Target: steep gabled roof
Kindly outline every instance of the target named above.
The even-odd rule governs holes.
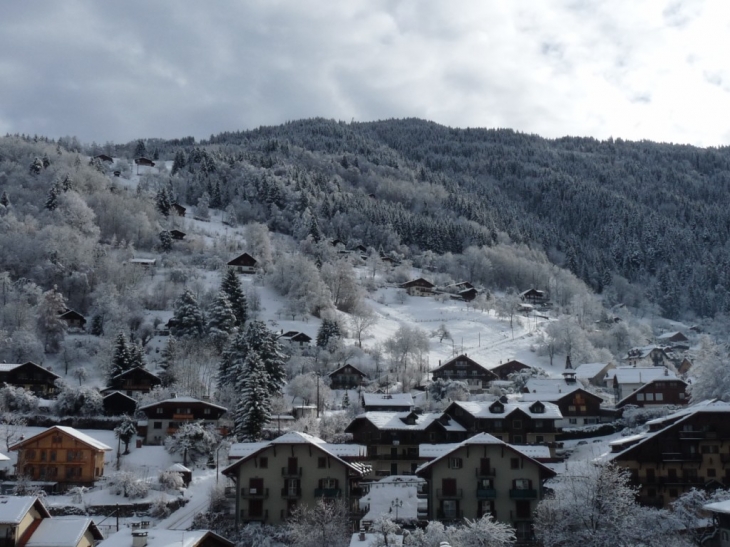
[[[222,473],[229,476],[236,468],[249,459],[275,445],[307,444],[316,448],[344,465],[361,476],[369,472],[369,467],[364,465],[345,461],[342,457],[346,457],[350,456],[353,450],[352,446],[357,446],[358,457],[366,455],[366,448],[359,445],[335,445],[328,443],[317,437],[301,432],[291,431],[277,438],[267,442],[263,442],[251,443],[253,446],[251,450],[246,450],[244,446],[239,451],[246,454],[224,469]],[[238,443],[240,445],[245,445],[250,443]],[[338,447],[347,447],[342,450]],[[339,449],[340,455],[337,454]]]
[[[618,367],[607,372],[607,378],[613,378],[617,384],[630,384],[645,383],[653,380],[657,378],[676,378],[676,374],[664,367]]]
[[[230,266],[248,266],[252,267],[257,264],[257,260],[247,253],[244,253],[233,259],[227,263]]]
[[[5,525],[18,525],[31,508],[35,507],[42,517],[47,518],[52,517],[45,506],[37,496],[0,496],[0,524]]]
[[[227,547],[234,547],[234,543],[211,531],[207,530],[171,530],[156,528],[147,530],[147,547],[198,547],[211,544],[211,540]],[[124,528],[113,534],[107,539],[97,545],[97,547],[131,547],[132,543],[132,528]]]
[[[412,286],[416,286],[428,288],[435,288],[435,285],[429,281],[423,278],[419,278],[407,282],[400,285],[400,288],[408,288]]]
[[[464,432],[467,430],[454,420],[440,412],[419,414],[408,412],[371,411],[358,415],[347,427],[344,432],[353,432],[352,428],[357,421],[366,420],[379,430],[384,431],[388,430],[395,431],[422,431],[437,423],[444,431]],[[449,423],[444,423],[447,418]]]
[[[71,427],[67,426],[60,426],[56,425],[49,428],[10,447],[9,450],[17,450],[23,448],[28,444],[46,436],[59,432],[73,438],[77,441],[82,443],[94,449],[104,451],[111,451],[112,448],[94,438]]]
[[[381,394],[379,393],[362,393],[363,407],[374,406],[410,407],[414,407],[414,402],[413,398],[410,394],[406,393]]]
[[[358,374],[362,377],[366,378],[367,376],[364,372],[360,371],[357,367],[354,366],[349,364],[345,364],[333,371],[328,374],[330,377],[336,374],[341,371],[347,367],[351,368]]]
[[[48,375],[52,376],[56,378],[60,378],[60,376],[45,368],[33,362],[29,362],[14,364],[0,363],[0,372],[9,372],[14,370],[20,367],[29,365],[38,369]]]
[[[520,411],[533,418],[540,419],[562,419],[563,416],[558,406],[552,403],[536,400],[530,402],[524,401],[503,403],[500,401],[484,402],[470,401],[455,401],[448,407],[450,408],[455,405],[459,407],[476,418],[487,418],[500,419],[509,415],[516,411]],[[535,412],[535,403],[541,403],[544,407],[544,412]],[[496,405],[502,407],[504,412],[494,412],[491,410]]]
[[[474,360],[469,357],[465,354],[463,354],[453,358],[445,363],[434,369],[430,371],[433,373],[442,370],[446,368],[450,368],[460,361],[465,361],[472,365],[477,367],[483,370],[485,374],[492,375],[496,380],[497,375],[493,372]]]
[[[160,377],[142,367],[136,367],[127,370],[112,377],[111,376],[111,380],[123,379],[127,376],[135,374],[141,374],[153,380],[155,380],[159,383],[163,382]]]
[[[430,461],[423,464],[417,468],[415,472],[417,475],[421,474],[424,470],[454,453],[463,447],[470,446],[492,445],[501,446],[526,458],[542,469],[549,473],[551,477],[557,474],[553,470],[513,446],[506,443],[487,433],[480,433],[454,446],[451,450],[440,455]]]
[[[79,543],[86,532],[89,531],[94,539],[98,541],[105,539],[91,518],[87,517],[57,517],[42,520],[25,545],[25,547],[76,547]]]
[[[219,405],[214,404],[210,402],[186,396],[180,396],[148,404],[138,408],[138,410],[144,410],[156,407],[157,406],[165,404],[179,403],[183,404],[190,403],[195,403],[204,405],[209,407],[218,409],[227,412],[226,408]]]
[[[670,381],[674,382],[678,382],[684,385],[685,390],[688,384],[682,380],[675,377],[660,377],[652,380],[643,385],[616,403],[617,408],[625,405],[630,398],[635,398],[636,394],[643,393],[652,388],[658,383],[661,383]]]

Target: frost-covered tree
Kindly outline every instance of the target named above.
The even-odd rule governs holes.
[[[135,422],[133,419],[126,415],[124,415],[121,422],[114,430],[116,438],[120,439],[123,444],[124,442],[124,450],[123,454],[129,454],[129,445],[132,439],[137,433]]]
[[[132,357],[130,349],[130,345],[124,333],[120,332],[117,336],[114,344],[114,348],[112,354],[112,359],[110,369],[110,377],[116,376],[132,368]]]
[[[207,459],[215,448],[218,442],[218,435],[213,426],[206,426],[201,422],[189,422],[183,424],[175,433],[165,439],[165,449],[172,454],[181,454],[183,459],[183,465],[187,466],[189,461],[195,463],[203,458]]]
[[[139,139],[135,147],[134,153],[134,157],[137,158],[146,157],[147,153],[147,151],[146,146],[144,141],[145,140]]]
[[[198,302],[193,293],[189,289],[184,291],[175,304],[174,321],[174,326],[171,330],[173,335],[182,338],[199,338],[205,333],[205,318]]]
[[[9,447],[21,439],[22,439],[27,423],[26,419],[12,412],[3,412],[0,418],[0,437],[3,440],[7,451]]]
[[[571,464],[565,473],[548,482],[550,493],[538,504],[534,526],[536,535],[545,547],[605,547],[615,545],[631,546],[636,545],[666,545],[673,541],[675,529],[671,526],[667,512],[641,506],[636,502],[636,489],[630,485],[630,472],[611,463],[599,463],[584,461]]]
[[[237,273],[232,269],[228,269],[224,275],[221,284],[221,291],[225,293],[235,316],[235,326],[242,327],[248,319],[248,305],[246,296],[243,290]]]
[[[286,525],[292,542],[292,547],[341,547],[349,543],[351,527],[348,506],[344,500],[326,501],[322,499],[318,499],[313,506],[303,505],[297,507]]]
[[[692,402],[697,402],[708,399],[715,398],[725,401],[730,401],[730,357],[725,349],[713,341],[709,336],[702,335],[692,371],[695,380],[688,387]]]
[[[165,217],[169,216],[172,206],[171,200],[168,192],[167,188],[163,186],[158,191],[155,200],[155,206],[158,211]]]
[[[717,534],[717,529],[713,526],[707,527],[708,513],[703,507],[710,503],[730,501],[730,490],[723,489],[711,490],[702,490],[693,488],[688,492],[684,493],[671,504],[671,516],[677,524],[677,529],[682,530],[684,537],[689,539],[698,547],[705,545]]]
[[[17,387],[6,384],[0,389],[0,408],[3,412],[18,413],[33,413],[38,409],[39,399],[32,392],[21,387]]]
[[[196,212],[198,216],[204,219],[208,219],[210,216],[209,206],[210,204],[210,197],[208,193],[204,192],[199,199],[197,203]]]
[[[357,345],[362,348],[362,338],[377,322],[377,317],[370,306],[361,301],[351,312],[350,319],[350,325],[355,338],[357,339]]]
[[[172,250],[173,241],[170,232],[166,230],[164,230],[159,233],[159,238],[160,242],[159,247],[162,252],[168,252]]]
[[[79,382],[79,386],[81,386],[84,381],[88,378],[88,373],[85,367],[82,366],[75,368],[72,373],[72,374]]]
[[[235,326],[236,322],[236,317],[225,292],[220,291],[208,313],[208,322],[207,327],[208,333],[219,352],[222,350]]]
[[[60,416],[86,416],[84,417],[97,416],[103,414],[103,398],[99,391],[95,388],[84,386],[71,386],[60,380],[57,380],[58,392],[54,407],[55,413]]]
[[[299,398],[306,405],[316,401],[318,391],[319,389],[319,400],[322,401],[330,400],[332,395],[331,390],[321,377],[313,373],[307,374],[299,374],[287,383],[286,390],[288,394],[295,398]]]
[[[362,291],[358,283],[356,275],[353,266],[347,260],[341,259],[332,264],[328,263],[322,265],[321,272],[322,279],[327,285],[330,290],[334,307],[349,314],[360,303],[362,296]]]
[[[128,345],[130,360],[130,368],[145,368],[145,362],[144,351],[141,344],[133,342]]]
[[[160,376],[164,386],[168,386],[175,383],[176,365],[179,355],[179,344],[177,340],[174,336],[170,336],[161,354],[160,366],[163,370],[163,372]]]
[[[164,470],[159,473],[158,477],[158,481],[163,490],[181,490],[184,486],[184,482],[181,474],[176,471]]]
[[[236,390],[239,394],[234,416],[234,431],[239,438],[251,441],[257,441],[261,439],[263,430],[271,415],[271,395],[268,387],[269,381],[267,372],[263,361],[257,353],[253,351],[248,353],[244,365],[243,373],[238,379]]]
[[[38,309],[37,327],[39,334],[44,341],[45,351],[51,353],[55,353],[60,349],[60,345],[63,340],[66,329],[66,324],[59,316],[66,311],[65,300],[55,285],[51,290],[45,292]]]

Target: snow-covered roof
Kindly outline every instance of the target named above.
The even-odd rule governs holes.
[[[649,345],[647,346],[639,347],[630,349],[624,357],[624,360],[635,359],[642,359],[648,357],[654,350],[658,350],[663,351],[663,348],[655,345]]]
[[[349,547],[374,547],[382,538],[382,534],[378,534],[367,532],[363,533],[364,540],[360,540],[360,533],[355,532],[352,536]],[[403,545],[404,536],[395,534],[388,534],[388,545],[396,547],[399,547]]]
[[[413,398],[410,394],[406,393],[380,394],[376,393],[362,393],[364,407],[373,406],[388,406],[409,407],[409,408],[414,406]]]
[[[213,533],[207,530],[186,530],[182,531],[155,528],[147,530],[147,547],[197,547],[207,535]],[[132,544],[132,530],[129,528],[123,528],[106,539],[97,545],[97,547],[130,547]],[[222,541],[227,542],[224,538],[220,538]]]
[[[0,372],[9,372],[22,365],[20,364],[19,364],[0,363]]]
[[[642,440],[646,437],[646,432],[642,433],[628,436],[617,439],[608,443],[610,447],[620,446],[634,444]]]
[[[419,459],[428,459],[440,457],[454,449],[459,443],[453,443],[431,444],[426,443],[419,445]]]
[[[444,414],[439,412],[419,414],[408,412],[380,411],[370,411],[357,416],[356,419],[366,419],[371,422],[374,426],[380,430],[402,430],[406,431],[417,430],[424,430],[436,421],[440,419]],[[447,431],[463,432],[467,430],[453,419],[449,418],[448,424],[441,423],[442,427]],[[408,424],[403,420],[409,417],[415,418],[414,424]]]
[[[229,459],[235,459],[244,458],[270,445],[270,441],[263,442],[251,442],[235,443],[230,446],[228,455]]]
[[[604,369],[609,364],[605,363],[585,363],[580,365],[575,369],[576,377],[579,379],[592,379]]]
[[[676,378],[675,373],[664,367],[618,367],[609,372],[610,377],[614,377],[619,384],[643,384],[658,378]]]
[[[0,524],[4,525],[11,524],[18,525],[31,508],[35,505],[47,519],[51,515],[40,500],[35,496],[0,496]]]
[[[77,547],[83,536],[90,527],[97,540],[103,538],[90,517],[59,517],[58,518],[42,519],[25,546],[28,547]]]
[[[392,475],[370,484],[368,493],[358,500],[361,508],[367,508],[367,513],[360,519],[366,521],[374,521],[381,517],[386,516],[392,520],[396,519],[395,512],[392,508],[392,502],[397,498],[402,502],[398,509],[398,521],[416,521],[418,517],[419,506],[426,501],[418,498],[418,488],[426,483],[425,479],[413,476]],[[421,509],[426,510],[425,506]]]
[[[11,460],[10,459],[9,457],[4,454],[0,453],[0,462],[7,461]]]
[[[535,401],[525,401],[501,403],[504,408],[504,412],[498,413],[490,411],[490,407],[497,402],[479,402],[475,401],[461,402],[458,401],[454,403],[462,408],[476,418],[492,418],[497,419],[507,416],[513,412],[519,410],[534,418],[541,419],[561,419],[563,416],[558,406],[553,403],[545,402],[540,398],[536,398]],[[534,405],[538,401],[543,403],[544,408],[544,412],[533,412],[530,407]],[[526,396],[532,394],[523,394]]]
[[[246,443],[237,443],[235,452],[242,455],[234,462],[223,470],[224,474],[231,471],[249,457],[271,446],[278,445],[305,444],[314,445],[346,466],[363,474],[370,472],[370,466],[353,462],[344,461],[343,457],[364,457],[367,453],[366,447],[359,445],[339,445],[328,443],[321,439],[308,434],[296,431],[291,431],[268,442]],[[252,445],[247,447],[242,445]]]
[[[540,458],[543,459],[547,459],[551,458],[550,451],[549,447],[544,445],[510,445],[515,449],[525,455],[531,458],[536,459]]]
[[[727,501],[716,502],[704,505],[703,508],[706,510],[718,513],[730,514],[730,500],[725,500]]]
[[[524,387],[532,394],[534,393],[538,395],[547,394],[560,394],[561,397],[578,389],[582,388],[582,385],[575,382],[570,383],[566,382],[564,378],[530,378]]]
[[[55,428],[73,437],[82,442],[100,450],[108,451],[112,450],[112,448],[94,438],[71,427],[67,426],[52,426]]]
[[[184,472],[190,472],[192,471],[180,463],[176,463],[167,468],[167,471]]]
[[[417,474],[464,446],[485,445],[500,445],[511,449],[522,454],[528,458],[535,462],[535,464],[544,468],[544,464],[540,463],[531,456],[527,454],[515,446],[510,445],[499,439],[487,433],[479,433],[460,443],[453,445],[452,449],[440,455],[434,459],[419,466],[416,470],[416,474]],[[549,468],[545,468],[552,471]]]
[[[186,396],[178,396],[176,397],[152,403],[139,407],[138,410],[142,410],[154,407],[158,405],[169,403],[198,403],[217,408],[226,411],[228,410],[225,407],[203,400],[192,397]]]

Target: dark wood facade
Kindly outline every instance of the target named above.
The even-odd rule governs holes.
[[[448,380],[453,380],[466,382],[470,388],[487,388],[490,382],[498,379],[497,375],[464,354],[460,355],[441,365],[432,371],[432,376],[433,380],[441,379]]]
[[[109,390],[121,391],[130,396],[136,393],[147,393],[156,387],[162,385],[162,380],[154,374],[141,367],[136,367],[115,376],[110,379],[108,389]]]
[[[27,362],[23,364],[0,364],[0,385],[6,383],[15,387],[21,387],[39,396],[55,396],[57,389],[55,383],[60,377],[54,373],[32,362]]]
[[[69,328],[84,329],[87,321],[84,316],[74,310],[68,310],[60,314],[60,318],[66,323]]]
[[[183,206],[177,203],[173,203],[171,207],[176,214],[177,216],[184,217],[186,216],[186,207]]]
[[[423,278],[419,278],[407,282],[400,285],[400,288],[405,289],[410,296],[427,296],[433,293],[435,286],[434,284]]]
[[[121,416],[123,415],[134,416],[137,406],[137,401],[133,398],[119,391],[114,391],[104,396],[103,400],[104,414],[108,416]]]
[[[496,375],[501,380],[508,380],[510,375],[514,373],[519,372],[526,369],[530,369],[531,367],[527,365],[516,360],[510,360],[505,363],[501,363],[497,366],[490,369],[491,372]]]
[[[247,253],[244,253],[228,262],[228,266],[235,269],[241,273],[255,273],[257,265],[257,260]]]
[[[201,421],[205,424],[217,426],[220,419],[227,411],[224,407],[190,397],[176,397],[144,406],[138,409],[148,417],[148,424],[146,441],[151,444],[160,444],[167,436],[175,433],[183,423]]]
[[[355,367],[349,364],[340,367],[328,375],[331,383],[330,386],[333,389],[353,389],[359,387],[367,377],[367,375]]]
[[[641,407],[656,405],[687,405],[689,397],[686,395],[687,383],[682,380],[675,378],[660,378],[649,382],[632,393],[617,403],[616,407],[621,408],[627,405],[633,405]]]

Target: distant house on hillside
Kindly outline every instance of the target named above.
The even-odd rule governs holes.
[[[169,232],[172,239],[177,240],[182,240],[186,237],[186,233],[176,229],[174,229]]]
[[[156,264],[156,259],[146,258],[133,258],[128,261],[131,264],[145,268],[153,268]]]
[[[508,380],[510,375],[527,369],[531,369],[531,367],[519,361],[515,360],[510,360],[504,363],[501,363],[497,366],[490,369],[491,372],[497,375],[500,380]]]
[[[302,332],[296,331],[287,331],[279,336],[280,340],[288,342],[293,345],[305,346],[309,346],[312,340],[310,336]]]
[[[531,378],[525,386],[521,400],[527,402],[538,401],[554,403],[560,409],[563,419],[555,424],[559,427],[581,426],[595,424],[601,422],[601,411],[600,407],[604,400],[597,395],[586,391],[580,384],[569,378],[561,379]]]
[[[675,405],[676,406],[688,404],[688,398],[686,394],[687,383],[682,380],[675,377],[660,377],[648,382],[616,403],[616,408],[621,408],[627,405],[632,405],[640,407],[651,406]]]
[[[477,390],[486,389],[491,382],[498,379],[497,375],[472,359],[465,354],[456,357],[448,361],[442,365],[439,360],[439,366],[432,371],[433,380],[441,379],[465,382],[470,390]]]
[[[628,365],[636,367],[649,367],[666,366],[671,361],[664,349],[653,345],[643,347],[633,348],[629,350],[623,359]]]
[[[110,156],[105,154],[100,154],[94,157],[94,159],[96,159],[102,162],[109,163],[113,163],[114,159]]]
[[[137,407],[137,401],[133,398],[119,391],[112,391],[105,395],[103,399],[104,414],[107,416],[120,416],[124,415],[133,416]]]
[[[618,367],[607,372],[607,387],[613,387],[616,400],[620,401],[649,382],[659,378],[675,379],[676,375],[664,367]]]
[[[657,341],[661,344],[679,343],[688,342],[689,340],[683,333],[679,332],[669,332],[661,335],[657,336]]]
[[[209,402],[191,397],[175,397],[143,406],[138,409],[148,417],[148,423],[145,437],[147,444],[161,444],[167,436],[174,434],[183,424],[198,421],[218,427],[220,418],[227,412],[226,408]]]
[[[109,382],[107,390],[114,391],[121,391],[130,397],[136,393],[140,394],[148,393],[156,387],[161,385],[162,381],[158,376],[147,370],[141,367],[136,367],[112,377]]]
[[[67,309],[66,311],[60,314],[60,318],[66,323],[69,328],[84,329],[87,321],[84,316],[74,310]]]
[[[186,215],[186,207],[183,206],[177,203],[173,203],[171,206],[174,211],[177,215],[181,217],[185,217]]]
[[[530,304],[535,305],[545,304],[549,300],[549,296],[547,292],[542,290],[531,288],[519,294],[521,300]]]
[[[419,278],[407,282],[400,285],[400,288],[405,289],[410,296],[429,296],[433,294],[435,285],[423,278]]]
[[[355,367],[348,364],[340,367],[328,375],[332,384],[329,386],[333,389],[354,389],[361,385],[363,381],[367,378],[366,374]]]
[[[248,274],[252,274],[256,273],[257,265],[257,260],[247,253],[244,253],[239,256],[235,258],[228,262],[227,266],[241,273]]]
[[[587,363],[579,365],[575,370],[577,380],[583,380],[587,381],[593,385],[603,387],[605,386],[605,378],[608,371],[617,368],[612,363]]]
[[[375,411],[384,411],[409,412],[413,410],[415,405],[413,398],[410,394],[406,393],[380,394],[382,393],[362,393],[362,406],[366,412]]]
[[[0,363],[0,385],[7,383],[15,387],[21,387],[41,397],[54,397],[57,391],[55,383],[60,377],[54,373],[32,362],[28,362],[21,364],[12,364]]]

